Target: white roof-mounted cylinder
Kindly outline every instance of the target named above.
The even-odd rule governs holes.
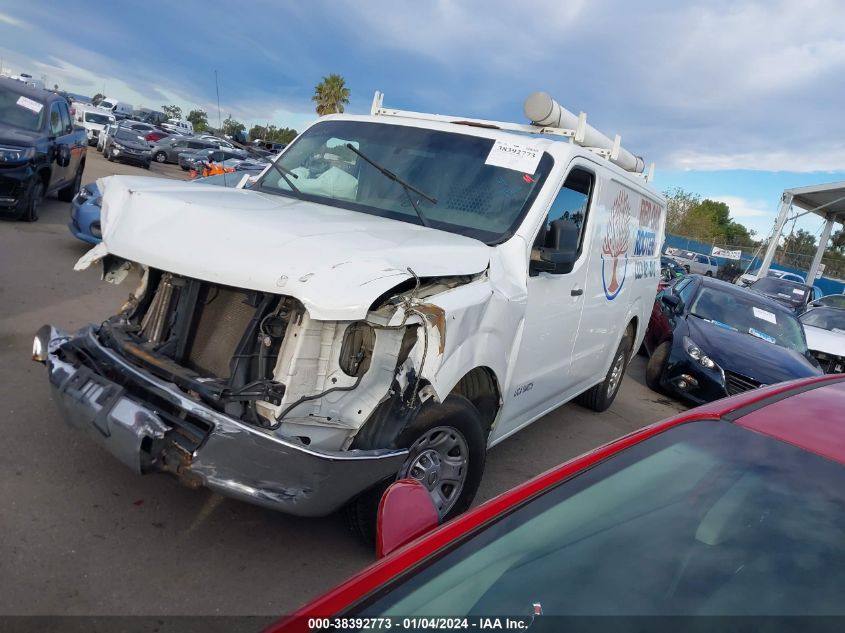
[[[642,173],[646,167],[642,158],[634,155],[620,146],[617,139],[612,140],[586,123],[586,117],[583,113],[579,116],[572,113],[561,106],[549,95],[543,92],[535,92],[526,99],[524,105],[524,112],[533,125],[544,127],[563,128],[577,130],[578,134],[573,139],[577,144],[607,152],[609,156],[609,160],[623,169],[636,173]]]

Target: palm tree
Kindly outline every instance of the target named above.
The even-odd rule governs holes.
[[[318,115],[322,116],[328,114],[344,112],[344,106],[349,103],[350,90],[345,85],[345,81],[342,76],[335,74],[330,74],[321,81],[315,88],[315,93],[311,100],[317,104],[315,108]]]

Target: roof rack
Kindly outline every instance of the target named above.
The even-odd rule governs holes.
[[[635,156],[621,147],[621,137],[617,134],[612,141],[587,123],[587,115],[583,112],[576,116],[563,108],[545,93],[535,93],[529,96],[525,103],[526,115],[534,122],[526,124],[434,114],[387,108],[383,106],[384,92],[375,91],[370,114],[374,116],[389,116],[465,125],[490,129],[498,129],[527,134],[567,137],[569,142],[583,147],[648,182],[652,182],[654,175],[654,163],[651,163],[647,172],[642,158]]]

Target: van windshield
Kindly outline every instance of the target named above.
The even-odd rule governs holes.
[[[468,236],[489,243],[496,243],[508,238],[518,226],[543,184],[553,164],[552,156],[543,152],[533,164],[522,163],[530,172],[498,166],[492,152],[495,140],[452,132],[360,121],[325,121],[315,125],[301,135],[278,159],[279,170],[268,169],[254,187],[264,192],[293,197],[415,224],[422,223],[414,208],[414,202],[432,227]],[[388,177],[359,154],[387,170],[437,202],[407,191],[403,186]]]

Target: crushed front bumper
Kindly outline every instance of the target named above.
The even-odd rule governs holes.
[[[321,517],[338,509],[356,495],[398,472],[408,452],[404,450],[382,450],[320,451],[245,424],[191,398],[173,385],[133,365],[98,340],[95,326],[89,326],[72,335],[46,325],[37,333],[33,348],[33,359],[46,363],[53,397],[67,424],[85,432],[136,473],[171,472],[192,486],[204,485],[221,494],[294,515]]]

